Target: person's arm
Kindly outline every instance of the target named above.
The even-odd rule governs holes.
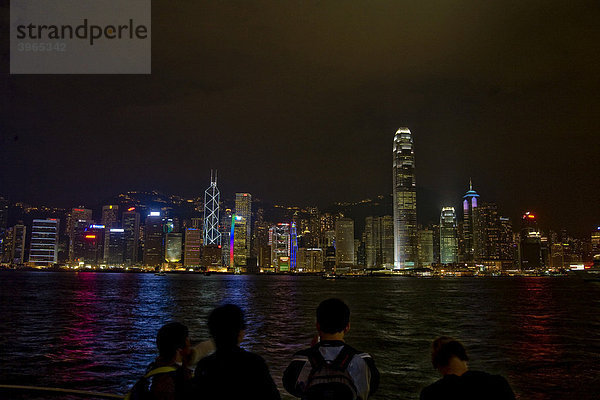
[[[292,361],[285,370],[282,378],[282,382],[284,387],[287,392],[296,397],[302,397],[302,392],[297,385],[299,376],[307,361],[306,357],[299,360],[297,354]]]
[[[499,387],[498,395],[498,399],[505,400],[514,400],[517,398],[516,397],[514,393],[507,380],[502,376],[498,375],[498,389]]]
[[[380,380],[380,374],[378,370],[372,357],[370,356],[363,358],[369,369],[370,374],[369,391],[369,397],[371,397],[377,390],[379,386]]]

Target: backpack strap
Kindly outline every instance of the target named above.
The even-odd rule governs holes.
[[[344,346],[338,355],[332,363],[335,367],[342,371],[346,370],[348,366],[357,352],[351,347],[345,344]]]
[[[159,367],[151,370],[143,376],[146,378],[146,379],[158,374],[160,374],[174,372],[178,369],[177,368],[172,366],[166,366],[162,367]]]

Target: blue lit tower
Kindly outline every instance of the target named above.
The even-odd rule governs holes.
[[[210,186],[206,189],[204,199],[204,232],[203,230],[204,245],[221,245],[221,240],[219,230],[219,203],[220,193],[217,187],[217,173],[215,169],[214,176],[211,169],[211,181]]]
[[[480,240],[479,217],[478,208],[479,196],[476,191],[473,191],[472,182],[470,179],[469,189],[463,198],[463,228],[464,250],[464,262],[473,262],[478,259],[480,251]]]
[[[393,153],[393,194],[394,240],[394,269],[399,269],[416,266],[417,260],[417,223],[416,200],[416,188],[414,154],[412,134],[408,128],[399,128],[394,136]]]

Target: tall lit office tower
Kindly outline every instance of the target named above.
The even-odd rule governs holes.
[[[246,239],[246,258],[250,258],[251,242],[251,236],[252,232],[251,227],[251,209],[252,199],[251,194],[247,193],[236,193],[235,202],[235,215],[244,218],[246,225],[245,237]]]
[[[119,205],[105,205],[102,209],[102,215],[101,224],[106,226],[106,228],[110,228],[114,226],[118,223],[119,219]]]
[[[8,212],[9,202],[1,196],[0,197],[0,235],[7,228],[8,218]]]
[[[237,215],[232,218],[232,227],[231,231],[233,236],[230,240],[230,251],[232,255],[233,264],[231,266],[238,272],[242,272],[247,266],[248,251],[247,247],[248,243],[247,238],[247,222],[243,216]]]
[[[6,230],[5,237],[3,261],[13,265],[22,265],[25,261],[25,250],[26,230],[26,226],[22,224],[18,224],[13,227]]]
[[[171,232],[166,234],[165,245],[165,260],[170,263],[177,263],[181,261],[182,257],[182,234],[177,232]]]
[[[184,256],[184,267],[195,267],[200,266],[201,261],[200,258],[201,236],[201,231],[196,226],[191,228],[186,228],[185,233]]]
[[[379,217],[367,217],[365,220],[365,241],[366,263],[367,269],[382,265],[381,254],[382,256],[381,247],[381,226]]]
[[[59,219],[34,219],[32,226],[29,257],[29,262],[37,265],[38,266],[50,266],[57,263],[58,257]]]
[[[416,266],[418,251],[416,200],[416,187],[415,172],[414,151],[412,134],[408,128],[399,128],[395,135],[393,149],[393,203],[394,225],[394,269],[399,269]]]
[[[124,263],[127,265],[135,265],[139,260],[138,258],[140,222],[140,214],[136,211],[134,207],[130,207],[127,211],[123,212],[122,217],[122,227],[124,230],[125,243],[124,258]]]
[[[453,264],[458,262],[458,245],[457,224],[456,215],[454,207],[443,207],[441,212],[440,219],[439,233],[440,259],[440,264]]]
[[[501,260],[501,254],[500,237],[501,235],[500,218],[497,204],[488,202],[480,202],[478,209],[480,231],[479,240],[479,252],[476,256],[476,259],[487,260]]]
[[[286,223],[280,223],[270,228],[269,233],[269,240],[271,247],[271,266],[275,272],[288,272],[290,268],[290,250],[291,245],[290,234],[290,224]]]
[[[339,218],[335,224],[335,231],[336,265],[339,267],[350,267],[354,265],[355,261],[354,257],[355,253],[354,248],[354,221],[349,218]]]
[[[499,217],[500,227],[500,259],[503,260],[510,261],[514,260],[515,245],[514,244],[514,233],[512,227],[512,223],[508,217]]]
[[[108,234],[108,255],[106,259],[107,263],[111,266],[118,266],[123,265],[124,261],[124,257],[126,244],[126,239],[125,230],[122,228],[111,228],[107,230]]]
[[[592,256],[600,255],[600,226],[599,226],[594,230],[592,231],[591,236]]]
[[[542,267],[541,235],[538,227],[536,218],[534,214],[527,211],[522,218],[522,228],[520,234],[520,252],[521,268],[524,270],[530,270]]]
[[[75,233],[75,227],[78,221],[87,221],[88,224],[93,224],[92,217],[92,210],[82,207],[77,208],[72,208],[70,212],[68,213],[66,221],[66,233],[69,239],[69,260],[72,261],[74,260],[74,243],[76,234]]]
[[[393,219],[390,215],[379,217],[367,217],[365,220],[365,250],[366,266],[369,268],[377,267],[392,268],[394,260],[394,240]]]
[[[160,212],[152,212],[146,217],[144,233],[144,249],[143,262],[145,266],[152,266],[154,267],[162,265],[164,258],[163,229],[163,220]]]
[[[393,268],[394,262],[394,221],[392,215],[387,215],[380,218],[381,224],[381,231],[382,253],[382,266],[387,269]]]
[[[473,189],[471,180],[470,182],[469,189],[463,198],[463,233],[464,257],[464,261],[469,262],[475,262],[480,252],[480,229],[478,209],[479,195]]]
[[[211,169],[211,181],[210,186],[206,189],[204,199],[204,222],[203,241],[204,245],[217,245],[221,244],[221,236],[219,230],[219,203],[220,193],[217,187],[217,172],[215,171],[213,177],[213,172]]]
[[[433,230],[429,229],[418,230],[418,252],[419,266],[424,267],[431,266],[434,260],[433,241]]]

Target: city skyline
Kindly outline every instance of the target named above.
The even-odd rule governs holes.
[[[266,3],[259,8],[247,3],[235,6],[214,2],[196,2],[177,7],[156,0],[154,23],[161,27],[152,37],[152,74],[147,76],[110,75],[2,75],[0,118],[0,192],[20,201],[70,206],[74,203],[90,204],[122,191],[154,189],[191,196],[204,192],[203,171],[218,167],[224,193],[249,192],[283,203],[325,206],[336,201],[352,201],[390,192],[389,163],[390,132],[407,125],[415,135],[419,215],[434,221],[442,205],[461,206],[453,201],[471,176],[480,194],[501,204],[506,214],[515,217],[528,208],[573,231],[600,219],[597,202],[600,197],[600,175],[594,174],[598,144],[595,131],[600,122],[598,92],[596,44],[600,33],[590,5],[567,3],[465,2],[459,9],[449,2],[432,5],[392,2],[363,5],[351,3]]]

